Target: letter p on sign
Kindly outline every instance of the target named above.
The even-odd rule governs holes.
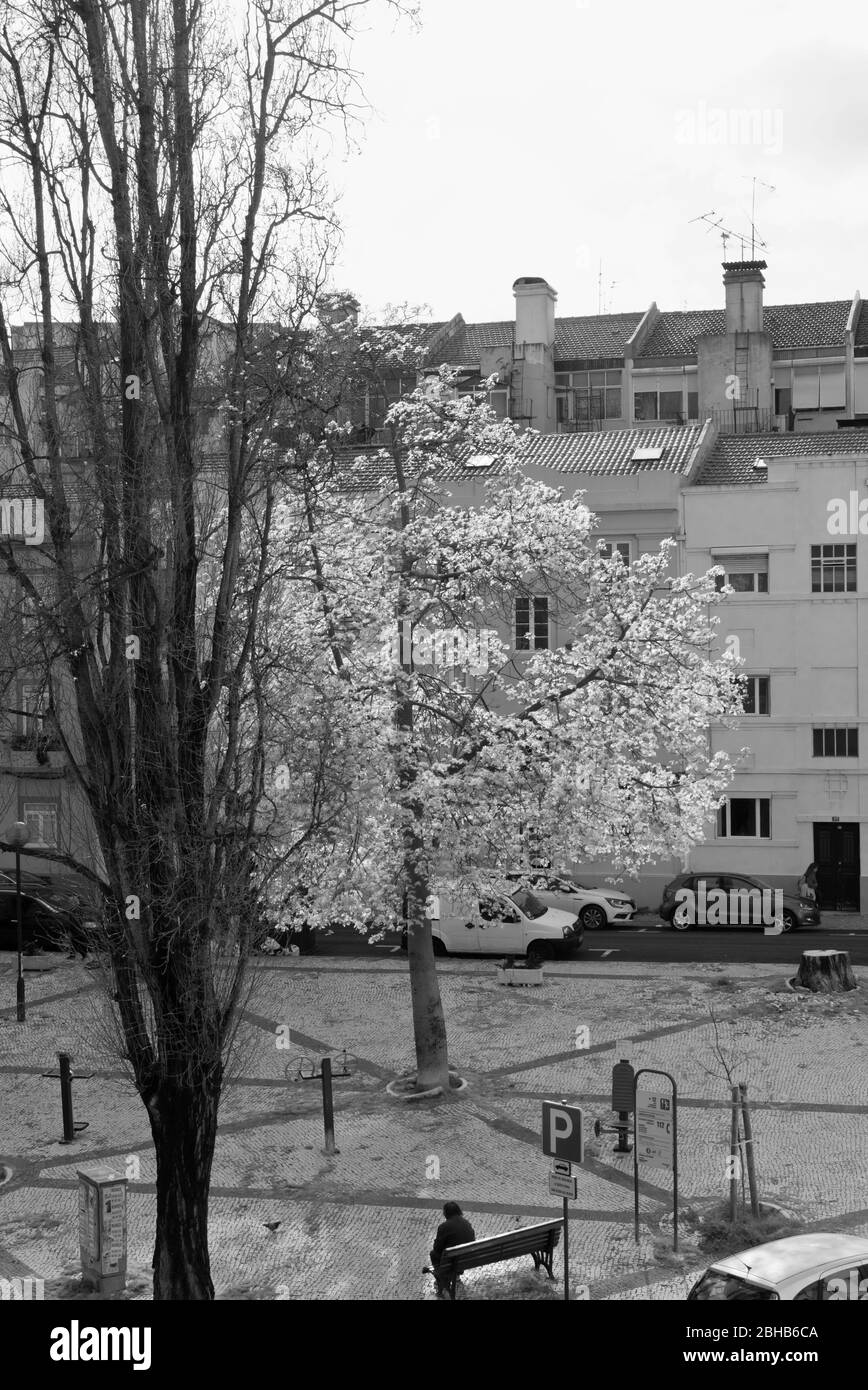
[[[549,1156],[580,1164],[583,1162],[583,1113],[581,1108],[550,1102],[542,1102],[542,1143],[543,1153]]]

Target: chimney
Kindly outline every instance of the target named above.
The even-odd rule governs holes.
[[[555,339],[555,306],[558,294],[542,277],[521,277],[512,284],[516,303],[515,326],[515,344],[540,344],[546,348],[553,348]]]
[[[767,268],[766,261],[742,261],[730,263],[723,263],[724,275],[726,322],[726,333],[761,333],[763,329],[763,290],[765,282],[761,272]]]

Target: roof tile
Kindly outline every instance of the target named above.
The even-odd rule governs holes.
[[[802,434],[790,433],[762,433],[734,436],[720,436],[710,456],[694,481],[699,486],[756,484],[764,484],[767,476],[765,472],[753,472],[753,462],[758,457],[767,460],[771,458],[863,454],[868,455],[868,432],[856,429],[844,429],[840,431]]]

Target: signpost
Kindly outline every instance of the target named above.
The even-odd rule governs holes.
[[[634,1233],[636,1244],[639,1240],[639,1167],[672,1169],[673,1177],[673,1251],[678,1250],[678,1179],[677,1156],[677,1087],[673,1077],[667,1072],[644,1067],[636,1072],[634,1080]],[[639,1077],[647,1074],[663,1077],[671,1084],[671,1092],[659,1087],[639,1086]]]
[[[580,1107],[569,1106],[566,1102],[556,1103],[543,1101],[542,1106],[542,1151],[554,1160],[549,1177],[549,1193],[563,1197],[564,1242],[564,1299],[569,1302],[569,1200],[577,1198],[577,1179],[572,1176],[572,1163],[583,1163],[583,1113]]]

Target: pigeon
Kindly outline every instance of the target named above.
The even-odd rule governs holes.
[[[273,1233],[275,1233],[282,1223],[281,1221],[271,1222],[263,1223],[266,1228]]]

